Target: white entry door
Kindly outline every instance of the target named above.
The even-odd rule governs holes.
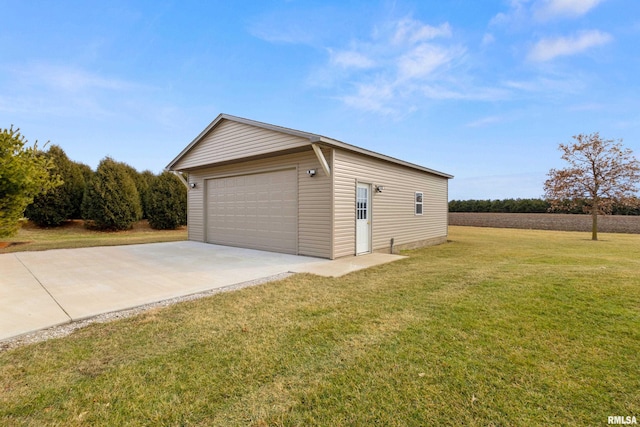
[[[356,206],[356,254],[371,253],[371,196],[371,186],[368,184],[357,183]]]

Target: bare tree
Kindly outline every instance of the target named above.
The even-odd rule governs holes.
[[[638,190],[637,184],[640,179],[640,162],[634,158],[631,150],[623,147],[620,140],[602,139],[597,132],[589,135],[581,134],[573,136],[574,142],[570,144],[560,144],[559,149],[563,153],[561,158],[570,164],[568,168],[559,170],[551,169],[544,184],[545,198],[550,202],[552,210],[570,210],[582,203],[584,211],[592,215],[592,240],[597,240],[598,216],[610,214],[614,205],[631,206],[639,206],[640,200],[637,196]]]

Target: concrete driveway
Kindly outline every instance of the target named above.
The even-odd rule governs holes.
[[[57,325],[106,313],[264,278],[288,272],[306,272],[328,276],[338,276],[363,268],[404,258],[396,255],[376,254],[330,260],[214,245],[188,241],[137,245],[53,250],[37,252],[22,252],[0,255],[0,340]]]

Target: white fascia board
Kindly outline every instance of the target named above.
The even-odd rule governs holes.
[[[187,189],[188,191],[191,189],[188,182],[186,180],[181,172],[165,169],[166,170],[172,173],[178,177],[183,184]]]
[[[312,143],[311,145],[320,163],[323,170],[328,177],[332,176],[331,175],[331,171],[327,161],[322,152],[320,147],[315,143]]]

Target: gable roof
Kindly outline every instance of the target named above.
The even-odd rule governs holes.
[[[167,165],[166,170],[175,170],[174,168],[183,157],[187,155],[202,139],[218,126],[224,120],[231,121],[286,134],[303,138],[309,140],[309,147],[313,144],[319,144],[342,149],[404,166],[443,177],[449,179],[454,177],[452,175],[391,157],[333,139],[321,135],[279,126],[248,119],[226,114],[219,114],[206,128]]]

